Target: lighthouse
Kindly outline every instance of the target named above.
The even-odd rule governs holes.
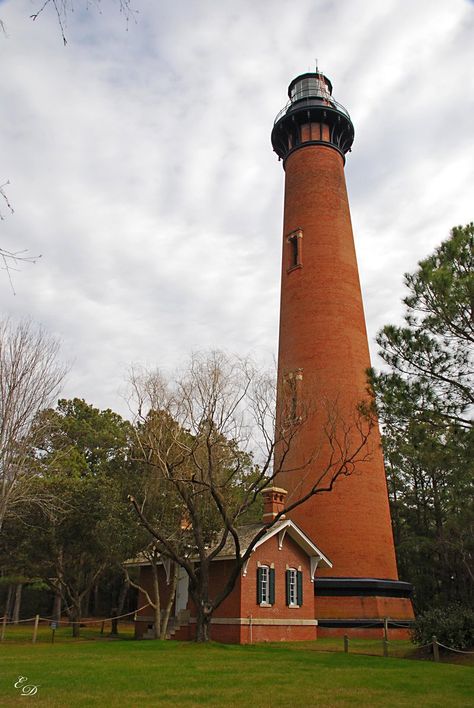
[[[287,489],[289,502],[301,497],[319,477],[331,454],[331,444],[341,445],[341,436],[357,433],[359,403],[367,399],[366,373],[371,364],[344,171],[345,159],[354,142],[354,128],[348,111],[334,99],[331,81],[317,69],[314,73],[303,74],[291,81],[288,90],[289,101],[276,117],[271,135],[272,147],[283,164],[285,179],[278,372],[277,417],[286,405],[288,384],[292,391],[294,407],[305,406],[305,423],[277,478],[278,486]],[[350,632],[368,636],[379,631],[389,617],[394,626],[406,627],[414,616],[410,599],[411,586],[398,578],[386,483],[379,431],[374,425],[350,475],[339,477],[331,492],[315,495],[289,514],[309,536],[322,544],[334,567],[317,572],[315,583],[315,613],[319,626],[319,635]]]

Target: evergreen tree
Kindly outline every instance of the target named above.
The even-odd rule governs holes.
[[[74,635],[78,633],[78,623],[83,613],[87,612],[89,597],[104,573],[108,571],[122,577],[121,563],[135,551],[135,536],[130,531],[130,523],[137,525],[128,510],[126,502],[127,480],[131,467],[129,456],[132,426],[111,410],[100,411],[79,398],[69,401],[61,399],[55,409],[47,409],[38,416],[37,427],[45,433],[31,452],[30,464],[37,471],[34,480],[36,495],[58,500],[57,505],[50,505],[47,514],[35,505],[31,505],[27,525],[18,524],[12,538],[21,551],[22,567],[16,570],[43,579],[62,600],[64,608],[73,623]]]
[[[474,598],[473,543],[474,517],[472,464],[474,448],[472,409],[474,402],[473,374],[474,309],[474,224],[452,229],[450,238],[441,244],[432,255],[421,261],[415,274],[405,274],[405,283],[410,292],[404,300],[406,308],[404,326],[386,325],[377,336],[380,354],[391,370],[381,373],[371,372],[371,382],[375,389],[384,433],[383,437],[396,545],[401,576],[415,584],[415,604],[421,609],[454,601],[469,603]]]

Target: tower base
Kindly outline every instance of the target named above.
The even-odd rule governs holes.
[[[372,578],[352,578],[324,577],[315,579],[315,616],[318,621],[318,637],[341,636],[345,635],[362,638],[383,638],[387,628],[391,639],[408,639],[414,616],[411,600],[412,588],[411,584],[400,581]]]

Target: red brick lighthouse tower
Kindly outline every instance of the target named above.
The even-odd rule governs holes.
[[[344,173],[345,155],[353,144],[354,130],[348,111],[333,99],[331,81],[317,70],[294,78],[289,87],[289,102],[276,118],[271,137],[274,150],[283,161],[285,184],[277,411],[281,414],[287,399],[286,385],[290,382],[298,404],[305,403],[308,417],[277,481],[278,485],[287,489],[289,501],[298,498],[315,482],[328,460],[331,450],[327,430],[330,423],[335,425],[337,444],[347,427],[355,426],[357,404],[366,397],[366,371],[370,364],[366,330]],[[308,535],[320,543],[333,563],[333,569],[319,572],[315,584],[315,609],[321,633],[360,632],[368,626],[377,632],[387,616],[403,627],[413,616],[409,595],[412,586],[398,580],[385,476],[378,429],[373,428],[365,447],[369,460],[359,463],[351,476],[339,478],[331,493],[316,495],[290,514]]]

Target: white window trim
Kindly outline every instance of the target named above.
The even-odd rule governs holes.
[[[269,600],[270,600],[270,565],[259,565],[261,571],[266,571],[266,579],[264,582],[263,573],[261,573],[260,582],[261,582],[260,591],[263,600],[259,603],[261,607],[271,607]],[[263,591],[265,586],[265,592]]]
[[[287,569],[290,573],[289,592],[289,602],[288,607],[293,608],[298,608],[299,606],[297,602],[297,596],[298,598],[297,589],[297,574],[298,572],[296,568],[290,567]],[[292,601],[291,597],[293,594],[294,601]]]

